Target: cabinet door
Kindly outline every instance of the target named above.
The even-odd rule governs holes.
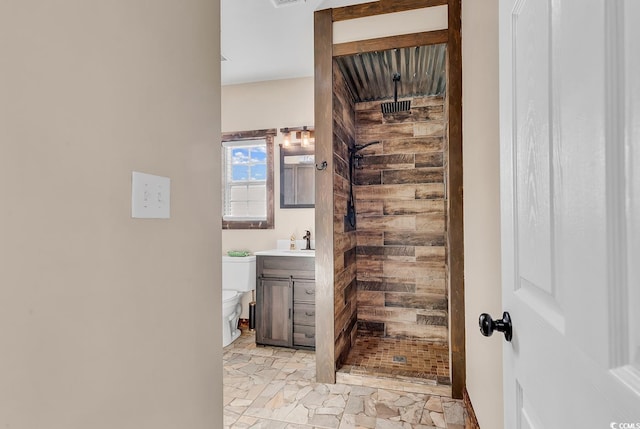
[[[264,278],[259,281],[257,289],[256,322],[256,343],[263,344],[292,347],[292,297],[291,284],[288,279],[274,279]]]

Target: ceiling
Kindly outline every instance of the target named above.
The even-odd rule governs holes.
[[[313,48],[313,15],[315,10],[344,6],[368,2],[373,0],[221,0],[221,54],[227,61],[221,61],[222,85],[226,85],[271,80],[313,76],[314,59]],[[275,3],[286,3],[277,8]]]
[[[222,85],[227,85],[314,76],[314,45],[313,14],[317,10],[369,2],[373,0],[221,0],[221,54],[226,59],[221,61]],[[393,74],[400,73],[401,77],[398,87],[398,98],[425,95],[442,95],[446,88],[445,45],[432,45],[361,54],[338,58],[338,64],[356,102],[394,98]]]

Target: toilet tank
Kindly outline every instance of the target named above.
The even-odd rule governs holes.
[[[222,289],[239,291],[244,292],[254,290],[256,285],[256,257],[254,256],[239,257],[223,256],[222,265]]]

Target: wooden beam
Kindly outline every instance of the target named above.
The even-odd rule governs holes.
[[[449,177],[449,244],[450,258],[449,262],[450,274],[450,289],[451,311],[450,315],[451,363],[452,393],[453,398],[462,399],[466,384],[465,339],[464,269],[463,191],[462,112],[462,56],[461,33],[461,0],[448,0],[448,29],[449,37],[447,49],[447,93],[448,103],[449,161],[448,171]]]
[[[350,6],[341,7],[332,9],[332,19],[334,22],[384,14],[436,6],[447,5],[448,0],[379,0],[379,1]]]
[[[316,280],[316,381],[322,383],[336,383],[336,364],[334,326],[335,322],[334,307],[334,279],[333,192],[333,114],[333,39],[331,15],[331,9],[314,12],[314,62],[315,72],[314,91],[315,163],[327,165],[320,170],[316,170],[315,187]]]
[[[335,44],[333,47],[333,53],[334,57],[344,56],[376,51],[382,51],[386,50],[429,45],[444,43],[448,42],[448,30],[433,31],[403,35],[394,36]]]
[[[277,135],[277,130],[274,128],[270,129],[254,130],[243,131],[227,132],[222,134],[221,142],[232,141],[251,140],[259,138],[264,138],[269,136],[273,136]]]

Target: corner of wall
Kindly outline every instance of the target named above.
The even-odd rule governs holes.
[[[462,22],[463,70],[464,200],[465,246],[465,309],[467,372],[466,387],[481,427],[499,429],[503,428],[502,343],[495,338],[483,338],[478,331],[477,322],[480,313],[485,312],[501,314],[500,211],[499,178],[498,29],[498,0],[488,0],[481,2],[463,0]]]

